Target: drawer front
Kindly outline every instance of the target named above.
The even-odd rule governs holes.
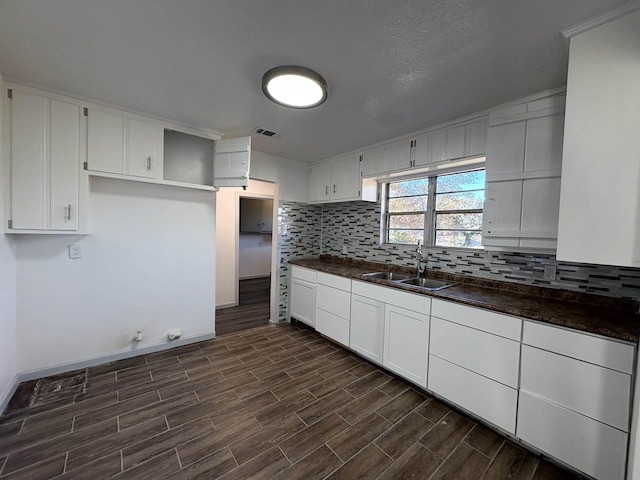
[[[392,287],[384,287],[366,282],[352,281],[352,293],[365,297],[374,299],[389,304],[395,305],[421,313],[429,315],[431,303],[430,297],[424,295],[409,293],[403,291]]]
[[[314,283],[316,283],[316,271],[306,268],[300,267],[293,265],[295,266],[291,266],[291,274],[292,278],[295,278],[303,280]]]
[[[515,341],[432,317],[431,326],[430,353],[450,362],[513,388],[518,388],[518,371],[520,356],[520,343]]]
[[[342,290],[346,291],[351,292],[351,279],[325,273],[321,272],[317,272],[317,283],[321,284]]]
[[[351,293],[323,285],[318,284],[316,288],[316,308],[321,309],[333,314],[349,320],[350,316]]]
[[[522,320],[516,317],[509,316],[486,310],[445,301],[434,299],[432,305],[431,315],[446,320],[507,338],[517,341],[521,339]]]
[[[349,346],[349,337],[350,323],[348,320],[332,314],[323,310],[316,310],[315,326],[317,331],[326,336],[346,346]]]
[[[516,390],[481,376],[429,354],[428,385],[429,389],[465,409],[481,417],[510,433],[515,433],[516,413],[518,395]]]
[[[631,376],[612,370],[524,345],[522,351],[521,389],[624,431],[628,431],[630,402]]]
[[[519,404],[517,437],[533,446],[597,479],[604,480],[622,480],[624,477],[627,447],[627,434],[621,431],[530,394],[521,391]]]
[[[574,331],[529,321],[524,321],[523,343],[529,345],[554,352],[625,373],[629,374],[633,373],[634,347],[630,344],[623,343]]]

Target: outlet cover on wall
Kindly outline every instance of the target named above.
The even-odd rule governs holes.
[[[343,245],[342,249],[342,253],[345,254],[349,253],[348,252],[347,246],[345,245]]]
[[[78,259],[82,257],[82,252],[81,245],[79,244],[72,244],[68,245],[69,254],[69,258],[72,259]]]
[[[557,267],[554,265],[545,265],[544,268],[544,279],[547,280],[554,281],[556,280],[557,272]]]

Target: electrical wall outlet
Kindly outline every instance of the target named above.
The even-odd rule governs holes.
[[[554,281],[556,280],[557,272],[557,267],[554,265],[545,265],[544,268],[544,279],[547,280]]]
[[[81,245],[76,243],[77,244],[72,244],[68,245],[69,254],[69,258],[72,259],[78,259],[82,257],[82,252]]]
[[[343,245],[342,249],[342,253],[344,254],[348,254],[348,250],[346,245]]]

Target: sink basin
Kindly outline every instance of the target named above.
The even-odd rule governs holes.
[[[400,281],[406,279],[410,279],[411,275],[393,272],[375,272],[371,273],[367,273],[362,276],[383,280],[396,281]]]
[[[439,290],[453,286],[459,284],[456,282],[452,282],[441,280],[434,279],[430,278],[407,278],[409,279],[399,280],[398,283],[415,286],[429,290]]]

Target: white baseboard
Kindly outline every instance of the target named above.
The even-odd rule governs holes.
[[[216,306],[216,310],[219,310],[228,308],[232,308],[238,306],[236,303],[228,303],[226,304],[218,305]]]
[[[66,372],[99,365],[137,356],[153,353],[185,345],[213,339],[216,335],[214,333],[185,338],[180,339],[165,343],[147,346],[139,349],[120,352],[114,354],[73,362],[58,365],[46,368],[21,372],[15,375],[13,383],[7,387],[0,398],[0,414],[3,412],[18,387],[20,383]]]
[[[240,275],[239,280],[246,280],[264,278],[268,278],[271,276],[270,272],[264,274],[250,275],[241,276]]]

